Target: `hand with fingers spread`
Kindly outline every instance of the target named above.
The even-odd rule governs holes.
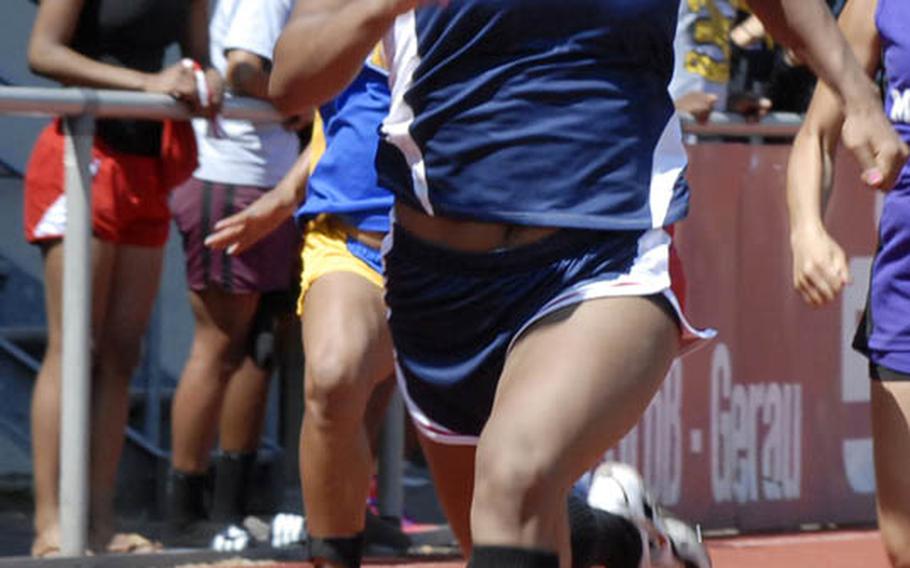
[[[796,230],[791,234],[791,248],[793,256],[793,285],[807,303],[816,307],[820,307],[832,301],[836,296],[851,279],[844,250],[831,237],[823,227],[818,226],[813,228]]]
[[[276,186],[273,190],[266,192],[249,206],[240,212],[217,222],[214,227],[214,232],[207,236],[205,240],[205,245],[215,249],[225,249],[228,254],[233,255],[240,254],[247,250],[278,227],[292,215],[297,206],[296,201],[288,198],[287,192],[280,186]]]

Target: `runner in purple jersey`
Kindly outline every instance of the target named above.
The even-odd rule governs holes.
[[[910,167],[904,166],[885,199],[879,230],[880,245],[873,265],[869,300],[853,344],[870,360],[872,425],[878,501],[879,526],[893,566],[910,566],[910,485],[906,474],[910,469],[910,440],[907,436],[910,393],[910,329],[907,325],[910,305]],[[831,302],[850,277],[846,255],[824,228],[822,213],[831,189],[834,156],[844,119],[832,92],[823,86],[816,91],[803,126],[796,139],[790,163],[788,182],[794,284],[808,304],[818,306]],[[850,0],[841,17],[841,27],[862,65],[871,76],[883,67],[886,80],[886,112],[903,140],[910,142],[910,5],[904,0]]]

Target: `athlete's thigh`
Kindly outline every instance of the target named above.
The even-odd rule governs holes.
[[[558,479],[571,483],[607,449],[616,443],[637,421],[661,383],[678,348],[678,328],[675,321],[656,302],[644,297],[621,297],[592,300],[566,309],[539,322],[519,339],[508,354],[490,418],[480,442],[513,445],[536,463],[551,464]]]
[[[389,376],[393,369],[392,344],[387,325],[386,312],[381,288],[353,272],[337,271],[320,276],[308,289],[304,300],[303,321],[303,336],[304,352],[307,358],[329,357],[336,360],[340,358],[347,363],[355,366],[359,376],[368,376],[373,383]]]
[[[471,546],[470,513],[473,494],[475,457],[476,449],[474,445],[457,445],[435,442],[418,431],[418,437],[431,472],[437,496],[447,520],[466,558],[470,556]]]
[[[102,341],[107,344],[130,346],[139,341],[146,329],[159,287],[163,260],[163,248],[126,245],[117,245],[111,272],[108,303],[101,333]]]
[[[223,337],[229,342],[235,344],[244,340],[247,336],[254,316],[255,316],[260,296],[260,293],[231,293],[214,286],[205,289],[190,292],[190,305],[194,316],[197,336],[201,335],[208,336],[212,334]]]
[[[872,415],[872,423],[874,439],[874,452],[880,527],[887,541],[893,538],[910,539],[910,447],[910,381],[883,381],[873,380],[871,389]]]

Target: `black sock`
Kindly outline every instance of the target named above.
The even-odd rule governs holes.
[[[501,546],[474,546],[467,568],[559,568],[559,559],[555,552],[522,548]]]
[[[364,542],[363,533],[351,537],[325,538],[310,538],[309,543],[310,556],[312,560],[320,560],[336,564],[340,564],[348,568],[360,568],[362,559]]]
[[[216,458],[214,488],[211,518],[216,521],[225,522],[239,522],[246,514],[246,496],[256,457],[256,452],[235,453],[231,452],[223,452]]]
[[[207,474],[195,474],[183,472],[176,470],[171,470],[169,474],[167,492],[167,508],[168,520],[172,525],[183,526],[206,518],[205,503],[205,488],[207,480]]]
[[[643,554],[643,544],[640,530],[630,521],[617,515],[589,506],[585,500],[575,495],[569,495],[568,506],[571,540],[572,562],[573,568],[585,568],[604,565],[613,568],[638,568]]]

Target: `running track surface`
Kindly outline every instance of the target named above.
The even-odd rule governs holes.
[[[707,542],[715,568],[890,568],[877,531],[837,531],[791,535],[711,539]],[[462,561],[432,562],[411,561],[404,563],[368,563],[367,565],[376,568],[395,566],[407,566],[411,568],[457,568],[464,565]],[[294,563],[271,564],[256,564],[257,568],[309,568],[309,564]],[[226,563],[216,565],[222,568],[231,565]],[[238,563],[237,568],[245,566]]]

